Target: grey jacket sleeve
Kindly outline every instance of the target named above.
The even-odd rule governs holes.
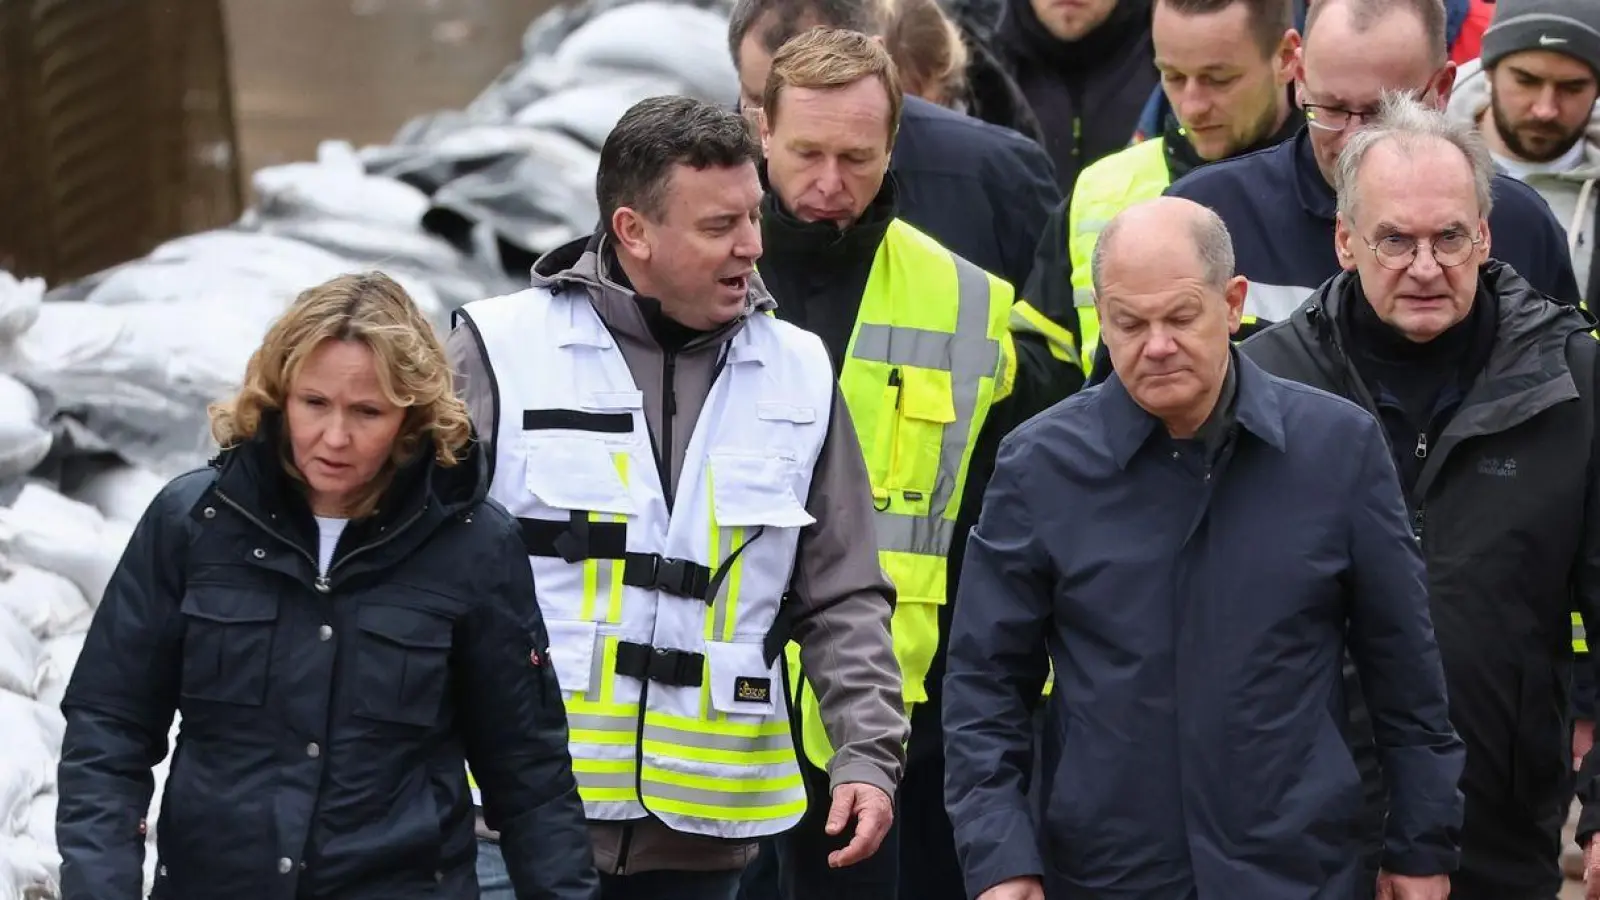
[[[449,334],[445,342],[446,356],[455,378],[455,393],[466,405],[478,439],[483,446],[492,467],[495,456],[494,445],[498,424],[497,393],[494,388],[493,377],[473,328],[464,323],[456,326]]]
[[[830,788],[846,783],[867,783],[893,796],[903,770],[909,726],[904,710],[900,669],[893,652],[889,628],[896,592],[879,565],[873,520],[872,491],[861,446],[842,395],[835,389],[829,429],[813,474],[807,510],[816,521],[801,533],[793,585],[799,607],[792,637],[799,645],[804,673],[817,694],[824,729],[835,751],[830,766]]]

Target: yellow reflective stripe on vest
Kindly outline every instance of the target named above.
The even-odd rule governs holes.
[[[1586,629],[1584,621],[1580,613],[1572,611],[1571,615],[1572,647],[1575,653],[1586,654],[1588,650],[1586,638]]]
[[[1043,339],[1053,358],[1082,368],[1085,364],[1078,352],[1076,340],[1070,330],[1056,323],[1025,300],[1018,300],[1011,309],[1008,328],[1015,334],[1033,334]]]
[[[891,225],[876,255],[838,383],[860,437],[874,489],[874,524],[882,567],[895,586],[899,600],[890,624],[908,710],[926,697],[925,678],[938,642],[938,611],[947,598],[948,558],[974,444],[994,402],[1010,395],[1015,377],[1015,351],[1009,324],[1013,294],[1009,285],[955,255],[898,219]],[[802,722],[802,746],[813,764],[824,768],[832,754],[811,687],[796,676],[791,685]],[[798,647],[791,643],[787,649],[792,674],[801,672]]]
[[[1133,204],[1160,196],[1171,182],[1165,159],[1164,138],[1153,138],[1096,161],[1082,171],[1069,202],[1068,251],[1071,264],[1074,303],[1077,308],[1080,340],[1079,353],[1086,372],[1092,371],[1092,361],[1099,342],[1099,320],[1095,310],[1092,282],[1092,257],[1101,231],[1120,212]]]

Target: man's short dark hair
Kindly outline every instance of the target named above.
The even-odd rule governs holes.
[[[1181,15],[1188,16],[1208,15],[1221,12],[1237,4],[1245,5],[1251,34],[1263,56],[1271,56],[1280,45],[1284,34],[1295,25],[1291,0],[1157,0],[1160,4]]]
[[[1315,23],[1331,6],[1342,5],[1348,7],[1352,25],[1356,33],[1366,33],[1391,12],[1399,12],[1411,15],[1420,21],[1423,27],[1430,60],[1441,66],[1448,60],[1447,27],[1444,0],[1314,0],[1309,7],[1304,27],[1305,37],[1308,41]],[[1345,48],[1344,52],[1353,60],[1359,60],[1359,48]]]
[[[679,164],[693,169],[730,168],[759,161],[761,149],[746,119],[738,113],[718,105],[686,97],[666,96],[643,99],[626,111],[608,135],[601,149],[596,184],[597,201],[606,233],[613,237],[612,218],[616,210],[626,206],[658,222],[664,211],[668,184],[673,168]]]
[[[813,27],[849,30],[875,36],[882,32],[882,11],[879,0],[737,0],[729,18],[728,38],[730,53],[737,66],[740,58],[740,46],[746,36],[759,22],[765,25],[757,35],[760,45],[769,53],[774,53],[792,38]]]

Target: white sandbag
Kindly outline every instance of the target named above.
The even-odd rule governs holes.
[[[653,73],[620,72],[568,87],[535,101],[517,112],[513,120],[519,126],[551,129],[575,136],[598,149],[624,113],[639,101],[666,94],[685,93],[687,86]],[[587,169],[570,172],[572,179],[584,184],[592,195],[594,175],[598,162],[596,157]]]
[[[32,390],[10,375],[0,373],[0,482],[23,477],[40,463],[49,453],[54,438],[40,420],[40,406],[37,398]],[[0,295],[0,304],[4,303],[4,297]],[[0,308],[0,317],[4,316],[4,310]],[[0,321],[0,329],[6,326]]]
[[[146,468],[127,465],[116,465],[90,475],[68,494],[70,498],[91,505],[106,518],[128,522],[136,522],[141,519],[152,501],[166,485],[167,480]]]
[[[322,142],[317,162],[298,162],[261,168],[251,178],[258,200],[257,213],[269,218],[318,217],[371,222],[397,228],[417,228],[428,205],[428,197],[415,187],[389,178],[368,175],[349,145],[338,142]]]
[[[45,282],[38,278],[18,279],[8,272],[0,269],[0,345],[8,342],[27,330],[36,318],[45,292]]]
[[[47,658],[43,644],[10,610],[0,609],[0,693],[6,692],[31,699],[36,698],[47,674]],[[7,731],[0,727],[0,735],[6,735]]]
[[[648,1],[612,8],[590,20],[567,37],[556,50],[553,61],[572,70],[599,67],[658,73],[686,85],[691,96],[708,101],[723,101],[738,95],[739,81],[726,48],[727,18],[714,12],[682,4]]]
[[[41,641],[86,628],[91,609],[81,589],[64,576],[28,564],[17,562],[0,553],[0,609],[9,611]]]
[[[281,310],[264,310],[261,304],[230,306],[226,295],[216,295],[215,299],[102,306],[88,303],[47,303],[36,324],[19,343],[28,362],[22,380],[48,390],[60,406],[82,411],[85,425],[127,459],[169,477],[203,464],[213,450],[206,421],[206,404],[235,391],[251,353],[256,349],[269,323]]]
[[[86,636],[88,621],[87,616],[82,624],[82,630],[52,638],[43,642],[46,659],[46,673],[38,694],[38,702],[47,708],[58,710],[81,653]]]
[[[59,876],[60,859],[54,850],[27,836],[11,837],[0,836],[0,900],[49,900],[60,896]]]
[[[42,714],[43,707],[36,702],[13,692],[0,690],[0,734],[5,734],[5,752],[0,757],[0,835],[22,833],[27,824],[32,802],[38,795],[54,788],[56,781],[56,767],[61,748],[61,741],[52,723],[47,722]]]
[[[66,497],[39,483],[29,482],[10,507],[0,507],[0,546],[11,558],[65,576],[80,589],[90,606],[98,607],[108,582],[122,556],[134,526],[130,523],[105,519],[93,507]]]
[[[54,849],[57,845],[55,826],[58,808],[58,794],[53,789],[35,797],[30,804],[27,825],[24,833],[42,846]]]

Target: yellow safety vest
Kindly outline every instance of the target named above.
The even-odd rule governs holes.
[[[1164,152],[1164,138],[1158,137],[1136,144],[1096,161],[1084,169],[1075,185],[1068,210],[1068,251],[1072,269],[1072,286],[1079,327],[1079,354],[1086,373],[1092,371],[1093,359],[1099,340],[1099,320],[1095,309],[1092,279],[1092,257],[1101,232],[1118,213],[1136,203],[1159,197],[1171,183]]]
[[[925,681],[939,641],[939,608],[947,602],[947,567],[972,449],[994,403],[1011,394],[1017,360],[1008,326],[1013,296],[1012,286],[959,257],[898,218],[892,222],[878,247],[840,374],[839,385],[863,447],[877,511],[875,520],[881,566],[895,585],[898,599],[891,623],[895,653],[901,670],[907,715],[927,697]],[[802,677],[797,643],[786,646],[805,754],[816,767],[825,769],[834,752],[824,732],[814,690]]]

